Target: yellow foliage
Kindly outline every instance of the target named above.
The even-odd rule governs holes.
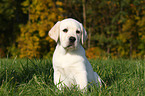
[[[58,1],[56,1],[56,4],[60,6],[64,5],[63,4],[62,2]]]
[[[122,41],[124,43],[129,39],[131,38],[131,33],[129,32],[124,32],[120,34],[119,35],[117,38],[117,39]]]
[[[139,16],[135,16],[135,19],[138,20],[141,18]]]
[[[145,42],[145,35],[142,35],[141,40],[144,40]]]
[[[40,30],[39,32],[39,36],[42,37],[44,37],[46,35],[45,32],[46,31]]]
[[[123,24],[122,32],[123,31],[127,31],[132,28],[133,22],[133,20],[129,19],[128,19],[125,24]]]
[[[32,0],[32,4],[29,5],[28,2],[30,0],[26,0],[22,5],[26,7],[24,10],[27,10],[29,15],[29,20],[27,24],[26,25],[22,25],[20,29],[21,30],[21,34],[19,39],[18,40],[19,43],[18,46],[20,49],[20,56],[21,58],[26,57],[32,58],[35,57],[40,57],[40,54],[42,54],[40,50],[49,43],[49,50],[52,51],[54,50],[54,46],[55,44],[53,40],[48,37],[48,33],[50,29],[54,24],[56,22],[62,18],[60,14],[62,14],[63,10],[63,9],[59,7],[61,7],[63,3],[60,1],[55,2],[51,0]],[[55,5],[59,5],[58,9],[57,7],[56,9]]]

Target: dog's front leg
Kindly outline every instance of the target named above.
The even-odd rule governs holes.
[[[87,83],[88,85],[87,81],[88,83],[87,76],[87,72],[85,71],[81,71],[79,72],[75,75],[76,77],[76,82],[78,86],[81,90],[86,91],[87,89]]]
[[[61,90],[61,86],[63,86],[61,82],[61,73],[57,70],[55,71],[54,72],[54,83],[57,87],[60,91]]]

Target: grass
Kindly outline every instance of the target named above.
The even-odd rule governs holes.
[[[70,89],[67,88],[61,91],[57,89],[55,85],[53,83],[53,72],[51,60],[31,59],[18,59],[14,58],[16,59],[0,59],[0,96],[101,96],[111,96],[109,95],[116,96],[143,96],[145,93],[145,61],[143,60],[126,60],[122,59],[112,60],[114,59],[102,60],[98,59],[94,60],[90,60],[91,65],[92,64],[94,71],[96,71],[104,81],[105,82],[107,86],[102,85],[104,86],[101,88],[97,88],[94,86],[91,87],[90,90],[85,93],[78,91],[76,88]]]

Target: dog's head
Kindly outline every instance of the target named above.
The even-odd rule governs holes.
[[[80,23],[77,21],[73,19],[69,18],[70,19],[65,19],[61,21],[58,21],[52,28],[49,32],[49,36],[57,42],[59,42],[63,48],[68,49],[73,49],[77,48],[81,40],[82,45],[86,40],[87,38],[87,34],[84,28],[81,23]]]

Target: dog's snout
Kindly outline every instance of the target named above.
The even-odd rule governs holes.
[[[71,36],[69,39],[70,42],[73,43],[75,42],[76,38]]]

